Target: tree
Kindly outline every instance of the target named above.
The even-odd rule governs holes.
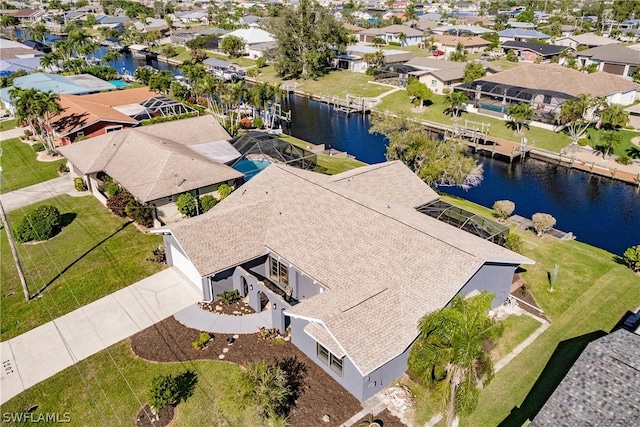
[[[637,273],[640,273],[640,245],[635,245],[637,246],[632,246],[626,249],[623,255],[623,260],[631,270]]]
[[[113,50],[109,50],[111,51],[107,51],[101,59],[102,64],[111,64],[115,69],[115,64],[117,60],[121,57],[121,53],[119,51]]]
[[[241,56],[244,51],[245,47],[245,43],[243,39],[237,36],[229,35],[222,39],[221,47],[222,51],[228,55],[233,58]]]
[[[42,21],[38,21],[33,27],[31,31],[33,39],[36,40],[44,42],[45,41],[45,37],[48,31],[46,27]]]
[[[158,71],[151,76],[148,83],[150,89],[159,91],[165,94],[167,94],[171,86],[173,79],[173,74],[169,71]]]
[[[404,20],[405,22],[416,21],[418,20],[418,15],[413,0],[406,5],[404,15]]]
[[[515,203],[511,201],[507,200],[498,200],[493,204],[494,215],[503,221],[507,218],[514,212],[515,208]]]
[[[619,132],[611,131],[605,131],[599,140],[603,142],[603,158],[607,159],[606,158],[610,153],[611,149],[620,145],[622,141],[622,136]]]
[[[469,83],[485,76],[486,74],[486,70],[483,65],[479,62],[470,62],[466,64],[463,77],[463,83]]]
[[[516,21],[519,22],[526,22],[533,23],[535,19],[534,12],[533,8],[529,7],[527,7],[527,8],[516,16]]]
[[[458,43],[456,47],[456,50],[449,55],[449,60],[459,62],[466,62],[467,60],[467,53],[462,44],[463,43]]]
[[[267,18],[265,25],[267,30],[275,36],[276,44],[273,62],[278,75],[290,78],[300,77],[304,79],[314,78],[323,74],[332,66],[332,61],[336,54],[343,52],[347,44],[347,32],[341,24],[337,22],[332,12],[327,8],[320,5],[314,0],[301,0],[296,8],[288,7],[282,9],[282,14],[275,18]]]
[[[376,36],[376,37],[373,38],[371,42],[374,47],[380,47],[386,45],[386,41],[384,38]]]
[[[201,211],[200,202],[197,197],[190,193],[183,193],[177,197],[176,202],[176,206],[179,212],[186,216],[191,217],[199,215]]]
[[[227,184],[221,184],[218,188],[217,190],[220,197],[220,201],[224,200],[227,197],[232,193],[233,189],[232,187]]]
[[[157,410],[160,410],[169,405],[175,405],[193,395],[197,381],[197,375],[194,371],[188,370],[178,375],[166,374],[161,374],[154,377],[147,391],[147,395],[150,406]]]
[[[461,107],[466,104],[469,100],[465,93],[460,91],[453,90],[453,91],[446,95],[444,102],[449,108],[448,109],[452,116],[454,120],[459,118]]]
[[[564,124],[566,130],[572,140],[573,144],[577,143],[578,139],[580,139],[592,122],[587,117],[587,112],[596,105],[596,100],[588,95],[586,94],[580,94],[577,98],[568,100],[564,102],[561,108],[560,119],[561,124]]]
[[[493,28],[496,31],[501,31],[505,29],[509,18],[507,14],[500,13],[495,16]]]
[[[447,426],[451,426],[458,415],[468,415],[475,409],[478,403],[480,390],[490,382],[493,377],[493,363],[484,348],[485,341],[494,341],[503,334],[503,326],[487,316],[494,295],[484,291],[479,295],[466,299],[461,294],[454,297],[449,306],[424,316],[419,323],[420,335],[411,350],[408,361],[408,368],[410,373],[431,388],[433,398],[438,409],[446,413]]]
[[[542,237],[544,233],[552,228],[556,223],[556,219],[549,214],[543,213],[535,213],[532,217],[533,226],[535,230],[538,237]]]
[[[433,96],[433,92],[423,83],[420,83],[418,79],[414,77],[410,77],[408,85],[406,89],[408,95],[413,98],[419,101],[421,110],[423,107],[425,101],[429,100]]]
[[[516,134],[521,135],[523,134],[523,129],[527,121],[529,121],[533,119],[534,112],[531,104],[526,102],[519,102],[508,107],[507,113],[515,125]]]
[[[61,215],[59,211],[55,206],[49,205],[44,205],[38,207],[24,216],[16,226],[14,233],[15,239],[22,243],[34,240],[37,241],[44,241],[50,239],[60,231],[61,227]]]
[[[603,109],[599,113],[600,118],[602,127],[607,130],[617,129],[626,125],[628,121],[629,117],[629,112],[625,110],[624,106],[617,104],[609,104],[607,103]]]
[[[165,21],[169,29],[169,36],[170,38],[173,33],[174,28],[175,30],[175,26],[171,17],[169,16],[165,16]]]
[[[195,94],[196,102],[199,102],[199,95],[201,92],[201,87],[200,83],[207,73],[204,65],[200,63],[194,63],[188,59],[182,63],[179,67],[183,73],[189,80],[191,87]]]
[[[476,164],[474,159],[466,155],[467,146],[456,140],[439,141],[431,138],[429,134],[422,126],[406,117],[396,117],[375,112],[372,116],[372,125],[369,132],[383,134],[389,141],[386,155],[388,160],[400,160],[428,185],[435,186],[458,186],[466,188],[479,184],[482,178],[482,167]]]
[[[54,142],[50,135],[51,129],[50,118],[61,111],[59,103],[59,96],[51,91],[45,92],[33,88],[21,89],[17,87],[13,87],[9,92],[10,97],[15,108],[15,116],[20,121],[26,121],[31,129],[38,134],[42,136],[49,154],[55,151]]]
[[[384,65],[385,63],[385,58],[383,50],[377,50],[379,51],[366,53],[363,56],[363,60],[367,63],[368,69],[374,70]]]

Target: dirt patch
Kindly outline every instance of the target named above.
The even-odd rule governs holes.
[[[231,304],[227,305],[222,300],[218,300],[210,303],[202,302],[198,302],[198,307],[203,310],[204,310],[220,314],[235,316],[240,316],[250,314],[256,314],[255,310],[248,305],[244,300],[240,300]]]
[[[166,406],[155,415],[147,403],[139,412],[136,418],[136,427],[166,427],[172,422],[177,412],[175,406],[171,405]]]
[[[138,333],[131,338],[131,347],[135,354],[144,359],[159,362],[171,362],[210,359],[228,361],[243,365],[249,362],[263,360],[270,362],[292,357],[303,363],[306,369],[300,395],[290,413],[289,424],[298,427],[334,426],[339,425],[361,410],[361,405],[356,399],[290,342],[284,341],[275,342],[262,339],[256,334],[236,335],[236,339],[232,334],[214,334],[214,338],[201,350],[194,349],[190,344],[198,338],[200,331],[185,327],[171,317]],[[322,419],[325,414],[329,415],[331,422],[326,424]]]
[[[373,417],[373,421],[377,423],[380,427],[407,427],[398,418],[394,416],[386,409],[379,414]],[[365,425],[364,422],[371,422],[371,418],[368,416],[366,416],[360,420],[353,425],[356,426]]]
[[[519,274],[516,274],[513,282],[511,288],[510,294],[523,301],[535,307],[540,308],[538,303],[533,295],[528,289],[526,283]],[[533,308],[526,304],[519,303],[519,307],[525,311],[536,316],[549,321],[551,320],[548,317],[539,311]]]

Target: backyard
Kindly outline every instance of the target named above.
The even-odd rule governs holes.
[[[0,164],[2,167],[0,193],[9,192],[58,177],[58,169],[59,165],[65,163],[65,159],[51,162],[41,162],[36,159],[37,153],[27,144],[22,142],[17,138],[0,141]]]
[[[10,253],[6,235],[3,230],[0,237],[0,263],[2,271],[2,296],[0,300],[1,340],[5,341],[76,309],[161,270],[161,265],[147,260],[161,241],[160,236],[141,233],[133,223],[113,215],[92,196],[72,197],[65,195],[6,214],[10,225],[14,225],[30,210],[42,204],[56,205],[62,215],[64,228],[59,234],[48,241],[39,243],[16,244],[30,294],[35,294],[39,289],[46,288],[41,297],[26,303],[12,257],[5,255]]]

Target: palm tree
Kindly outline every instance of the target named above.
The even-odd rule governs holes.
[[[182,71],[184,75],[188,78],[193,91],[194,91],[196,99],[197,104],[199,100],[199,95],[201,88],[201,80],[205,77],[206,73],[206,69],[204,65],[199,63],[195,64],[189,60],[185,60],[179,67]]]
[[[462,92],[454,90],[446,95],[444,102],[448,106],[454,120],[459,118],[460,111],[463,105],[469,101],[468,97]]]
[[[605,131],[600,139],[603,143],[603,159],[606,160],[606,156],[608,156],[610,152],[613,147],[617,147],[621,143],[622,139],[622,135],[618,132],[612,131]]]
[[[67,40],[67,41],[63,40],[59,40],[54,43],[54,50],[59,56],[63,61],[70,59],[73,52],[73,46],[71,42]]]
[[[397,34],[397,37],[400,41],[401,46],[407,45],[406,44],[406,39],[407,35],[403,32],[401,32]]]
[[[595,104],[599,101],[586,94],[580,94],[577,98],[566,100],[561,107],[560,118],[560,122],[565,125],[567,132],[572,139],[572,143],[576,144],[577,142],[591,124],[591,120],[586,118],[588,110],[594,107]]]
[[[33,88],[21,89],[17,87],[13,87],[9,93],[12,101],[15,107],[16,117],[19,121],[26,121],[31,129],[37,134],[42,137],[44,132],[44,142],[47,150],[50,154],[55,150],[55,146],[52,135],[52,130],[50,121],[53,116],[61,111],[59,103],[59,96],[50,91],[44,92]],[[38,120],[43,121],[38,124]]]
[[[47,31],[47,29],[45,25],[40,21],[33,26],[32,31],[32,36],[34,40],[36,40],[44,42]]]
[[[610,130],[624,126],[627,124],[629,117],[629,113],[625,110],[624,106],[617,104],[608,104],[600,111],[599,115],[601,119],[603,128]]]
[[[490,357],[485,351],[483,345],[486,341],[494,341],[502,334],[503,328],[501,324],[496,322],[487,316],[494,295],[485,291],[481,294],[465,300],[461,294],[454,297],[449,306],[424,316],[419,323],[420,334],[410,353],[408,363],[410,373],[432,388],[432,395],[439,409],[446,413],[447,426],[451,426],[457,416],[470,414],[477,405],[481,388],[489,383],[493,376],[493,365]]]
[[[513,104],[507,109],[507,113],[511,118],[516,127],[516,134],[521,135],[523,134],[523,130],[525,123],[533,118],[534,112],[531,104],[524,102],[520,102],[516,104]]]
[[[51,124],[51,119],[62,111],[59,101],[60,100],[59,95],[51,91],[40,92],[39,99],[39,117],[43,124],[45,139],[45,145],[49,153],[53,153],[55,150],[55,141],[53,135],[54,131]]]
[[[165,16],[165,21],[169,29],[169,37],[171,37],[172,36],[173,30],[175,27],[175,26],[171,17],[169,16]]]
[[[59,64],[61,57],[57,52],[51,52],[44,55],[40,58],[40,65],[45,71],[49,70],[50,71],[54,71],[54,67],[59,69]]]

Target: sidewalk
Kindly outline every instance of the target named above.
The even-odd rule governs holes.
[[[4,403],[21,392],[84,359],[126,338],[195,303],[201,299],[201,294],[175,269],[169,268],[32,330],[17,337],[0,343],[0,353],[3,363],[3,369],[0,375],[0,404]],[[32,304],[42,304],[44,301],[33,301]]]
[[[233,334],[249,334],[256,333],[260,327],[271,328],[271,310],[266,310],[260,313],[239,316],[225,315],[211,312],[201,309],[195,304],[176,313],[174,316],[177,321],[187,327],[198,330],[207,332]]]
[[[32,204],[44,200],[72,192],[77,195],[82,194],[75,191],[71,174],[66,174],[58,178],[55,178],[50,180],[0,195],[0,201],[2,202],[5,212],[9,212]]]
[[[16,128],[0,132],[0,141],[2,141],[14,138],[18,138],[24,135],[25,129],[16,127]]]

